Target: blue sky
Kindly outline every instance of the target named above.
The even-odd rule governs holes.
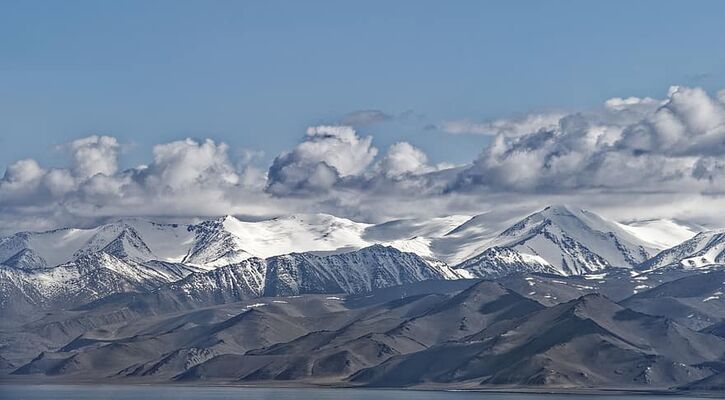
[[[423,127],[454,119],[486,120],[544,109],[587,109],[613,96],[650,96],[662,99],[671,84],[699,86],[711,91],[725,87],[725,44],[721,41],[725,2],[611,1],[440,1],[288,2],[268,1],[2,1],[0,9],[0,166],[30,156],[47,165],[63,164],[67,155],[54,150],[56,145],[95,133],[116,136],[123,145],[122,167],[149,161],[151,145],[186,137],[212,138],[229,143],[232,153],[244,148],[265,151],[267,161],[298,143],[308,125],[339,122],[346,113],[370,108],[403,118],[359,128],[360,133],[373,135],[379,148],[404,139],[422,148],[433,161],[469,162],[489,140],[484,136],[452,135]]]

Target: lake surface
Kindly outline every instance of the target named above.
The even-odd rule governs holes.
[[[477,399],[486,400],[552,400],[564,397],[568,400],[610,399],[625,400],[665,400],[692,399],[692,397],[672,396],[656,396],[568,395],[522,394],[423,391],[395,390],[353,389],[284,388],[200,387],[168,386],[84,385],[0,385],[0,399],[7,400],[335,400],[340,399],[351,400],[455,400]]]

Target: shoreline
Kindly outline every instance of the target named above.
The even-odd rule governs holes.
[[[507,387],[457,387],[433,385],[424,385],[404,387],[378,387],[326,384],[298,382],[283,384],[248,383],[244,384],[228,382],[181,383],[175,382],[138,382],[84,381],[80,380],[75,382],[61,381],[55,382],[51,380],[33,381],[29,379],[7,379],[3,377],[0,381],[0,387],[7,386],[66,386],[99,387],[109,386],[116,387],[165,387],[251,389],[281,389],[285,390],[300,389],[356,390],[375,391],[411,391],[430,392],[511,394],[554,395],[572,396],[578,395],[615,396],[627,395],[632,396],[678,396],[696,398],[725,398],[725,391],[693,391],[658,388],[647,389],[629,388],[581,388]]]

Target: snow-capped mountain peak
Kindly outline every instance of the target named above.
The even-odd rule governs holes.
[[[229,215],[193,224],[159,223],[140,218],[126,218],[90,229],[65,228],[44,232],[24,232],[0,239],[0,264],[15,269],[29,270],[50,268],[71,263],[87,255],[105,253],[125,263],[151,268],[177,270],[168,276],[183,276],[191,271],[206,271],[232,264],[238,264],[252,257],[263,259],[293,253],[323,256],[347,253],[378,244],[390,246],[402,251],[414,253],[445,271],[446,263],[465,269],[454,273],[471,277],[494,277],[520,271],[573,275],[614,267],[632,267],[640,264],[661,249],[662,242],[687,235],[689,229],[673,222],[649,222],[643,225],[626,225],[608,220],[592,212],[568,205],[553,205],[522,218],[520,210],[489,211],[474,217],[460,215],[427,219],[404,219],[373,225],[325,214],[296,214],[258,221],[244,221]],[[717,262],[720,256],[709,253],[689,261],[694,265]],[[659,233],[660,228],[667,232],[664,236]],[[638,237],[643,231],[645,239]]]
[[[200,223],[189,228],[195,233],[194,244],[189,250],[182,262],[189,264],[196,265],[219,266],[237,263],[253,256],[244,250],[242,239],[232,234],[227,228],[234,218],[230,216],[225,217]]]
[[[74,259],[83,255],[103,251],[122,259],[128,259],[141,262],[158,259],[133,227],[123,222],[119,222],[102,226],[81,249],[74,253]]]
[[[224,229],[242,240],[244,249],[255,256],[264,258],[287,253],[311,251],[316,252],[324,252],[347,251],[365,247],[375,243],[363,239],[364,231],[371,225],[325,214],[294,214],[287,216],[253,222],[242,221],[233,217],[224,219]]]
[[[599,270],[610,267],[634,267],[654,254],[656,249],[620,227],[618,223],[607,220],[592,212],[566,205],[553,205],[526,217],[502,232],[488,243],[486,251],[460,264],[457,268],[480,269],[484,266],[496,265],[499,274],[502,267],[508,265],[517,270],[523,265],[528,264],[527,270],[548,270],[564,275],[575,275]]]
[[[693,269],[708,268],[717,265],[725,264],[725,229],[717,229],[698,233],[692,238],[676,246],[662,251],[652,258],[641,264],[639,268],[645,270],[650,270],[662,268],[670,268]]]
[[[47,263],[44,258],[32,249],[25,248],[3,262],[2,264],[10,267],[25,270],[33,270],[47,267]]]

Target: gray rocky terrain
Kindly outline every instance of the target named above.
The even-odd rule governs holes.
[[[495,231],[481,225],[491,218],[476,217],[452,228],[457,219],[437,219],[431,224],[408,220],[370,226],[324,216],[265,221],[261,226],[227,217],[191,225],[171,225],[131,219],[87,230],[69,229],[35,233],[23,232],[0,240],[0,381],[218,384],[465,388],[469,389],[717,391],[725,386],[725,283],[721,230],[703,232],[671,248],[659,248],[633,234],[637,230],[570,206],[552,206]],[[471,256],[453,267],[429,253]],[[275,254],[279,242],[306,251]],[[301,238],[299,243],[285,243],[289,237]],[[407,233],[426,235],[401,239]]]

